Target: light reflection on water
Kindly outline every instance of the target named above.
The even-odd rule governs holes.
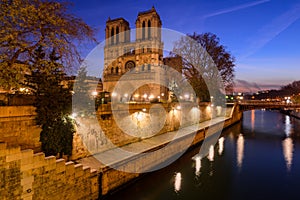
[[[291,169],[293,158],[293,153],[294,149],[293,140],[290,138],[285,138],[287,139],[283,140],[282,144],[283,148],[283,152],[284,158],[286,162],[287,169],[288,173]]]
[[[220,137],[222,138],[219,138],[218,142],[219,146],[219,150],[218,151],[219,155],[223,155],[222,154],[224,150],[224,139],[225,141],[224,137]]]
[[[285,118],[285,133],[288,138],[292,133],[292,126],[290,116],[286,115]]]
[[[201,157],[200,156],[196,156],[195,159],[195,175],[198,176],[200,175],[201,163]]]
[[[213,162],[214,160],[214,147],[212,144],[209,149],[209,153],[207,157],[209,160],[209,161]]]
[[[237,165],[239,169],[241,169],[243,161],[244,155],[244,138],[242,134],[239,134],[237,141]]]
[[[254,131],[255,121],[255,110],[251,110],[251,127],[252,133]]]
[[[181,183],[182,179],[181,174],[179,171],[178,173],[176,173],[175,177],[174,188],[175,192],[179,192],[181,189]]]

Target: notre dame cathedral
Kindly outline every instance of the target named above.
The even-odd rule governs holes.
[[[151,101],[151,99],[166,100],[168,99],[168,89],[167,87],[170,81],[170,73],[166,70],[162,70],[164,65],[170,65],[177,66],[177,71],[180,71],[180,62],[175,60],[179,58],[163,58],[163,43],[161,39],[161,31],[162,23],[159,15],[153,6],[152,9],[144,12],[139,12],[135,23],[136,25],[135,37],[133,41],[130,32],[130,23],[123,18],[109,19],[106,22],[106,30],[105,28],[106,41],[104,51],[104,62],[103,85],[103,90],[111,93],[111,96],[117,98],[121,101]],[[149,82],[148,84],[145,84],[137,89],[132,93],[128,95],[125,90],[118,93],[113,92],[117,82],[121,82],[121,84],[130,84],[134,87],[135,83],[133,80],[138,81],[145,80]],[[131,72],[131,80],[123,83],[122,76],[128,72]],[[150,83],[157,79],[160,84]]]

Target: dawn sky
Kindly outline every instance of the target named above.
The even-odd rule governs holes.
[[[300,0],[250,0],[246,1],[238,0],[217,0],[213,1],[195,0],[190,1],[176,0],[163,0],[145,1],[131,0],[121,1],[117,0],[111,1],[89,0],[90,1],[74,0],[69,0],[74,4],[71,8],[71,12],[82,18],[88,24],[97,29],[97,38],[100,43],[104,40],[105,23],[108,17],[112,18],[124,17],[130,24],[131,28],[135,28],[135,22],[138,12],[148,10],[154,5],[161,18],[164,28],[172,29],[184,33],[196,33],[211,32],[217,35],[220,39],[220,41],[236,59],[236,77],[237,89],[242,87],[249,91],[255,91],[261,89],[277,88],[281,85],[284,85],[296,80],[300,80],[300,51],[299,47],[300,41]]]

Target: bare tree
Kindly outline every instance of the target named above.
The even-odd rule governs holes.
[[[230,91],[233,85],[234,71],[234,58],[230,53],[226,51],[225,47],[219,43],[219,38],[215,34],[209,33],[199,34],[195,33],[192,35],[187,35],[190,37],[183,37],[177,42],[175,44],[173,51],[173,53],[182,57],[183,68],[183,73],[194,89],[198,97],[203,101],[209,101],[211,96],[216,95],[209,93],[213,90],[208,91],[211,87],[216,92],[221,92],[217,88],[221,86],[219,81],[221,78],[221,85],[224,85],[225,90]]]
[[[42,47],[46,54],[50,55],[53,50],[57,53],[66,69],[70,69],[74,62],[80,61],[80,54],[77,47],[80,43],[88,41],[95,42],[94,35],[94,30],[81,20],[68,12],[68,4],[47,0],[0,0],[0,74],[0,86],[5,88],[18,87],[25,74],[32,71],[30,63],[33,53],[38,47]]]

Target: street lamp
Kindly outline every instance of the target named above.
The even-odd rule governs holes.
[[[94,92],[93,90],[92,95],[94,98],[96,97],[98,93],[95,91]]]

